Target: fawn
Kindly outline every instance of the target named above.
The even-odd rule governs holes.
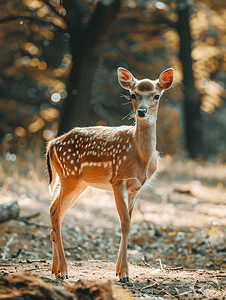
[[[53,247],[53,258],[52,271],[57,277],[59,273],[64,278],[68,278],[67,264],[62,243],[61,226],[65,213],[75,202],[88,186],[109,190],[113,190],[116,206],[121,223],[121,242],[116,267],[116,273],[122,281],[129,282],[129,276],[127,258],[127,245],[132,213],[138,192],[144,184],[156,171],[158,159],[158,154],[156,150],[156,124],[159,101],[163,92],[171,87],[173,80],[174,70],[170,68],[161,73],[158,79],[153,81],[149,79],[138,80],[127,70],[123,68],[118,68],[118,81],[123,88],[130,91],[130,97],[136,119],[135,126],[121,126],[117,127],[101,126],[81,128],[77,127],[48,143],[47,150],[47,161],[50,189],[53,193],[57,190],[56,196],[50,208],[50,214],[52,229],[50,234]]]

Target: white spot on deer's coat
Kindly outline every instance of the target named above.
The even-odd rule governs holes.
[[[74,160],[72,160],[71,159],[70,164],[73,164],[74,162]]]

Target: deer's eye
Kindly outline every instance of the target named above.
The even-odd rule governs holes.
[[[131,97],[134,101],[136,98],[135,94],[132,94]]]
[[[158,101],[160,97],[157,93],[154,97],[154,100]]]

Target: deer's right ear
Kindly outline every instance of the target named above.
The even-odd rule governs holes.
[[[124,88],[124,89],[131,90],[131,89],[135,84],[137,80],[134,77],[129,71],[125,69],[120,67],[117,71],[119,84]]]

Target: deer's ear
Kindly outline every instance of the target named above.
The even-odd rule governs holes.
[[[134,77],[129,71],[125,69],[120,67],[117,71],[119,84],[124,88],[124,89],[131,90],[131,89],[135,84],[137,80]]]
[[[158,80],[159,82],[160,87],[164,90],[166,90],[170,88],[173,82],[174,74],[174,70],[172,68],[168,68],[170,69],[167,69],[161,73]]]

